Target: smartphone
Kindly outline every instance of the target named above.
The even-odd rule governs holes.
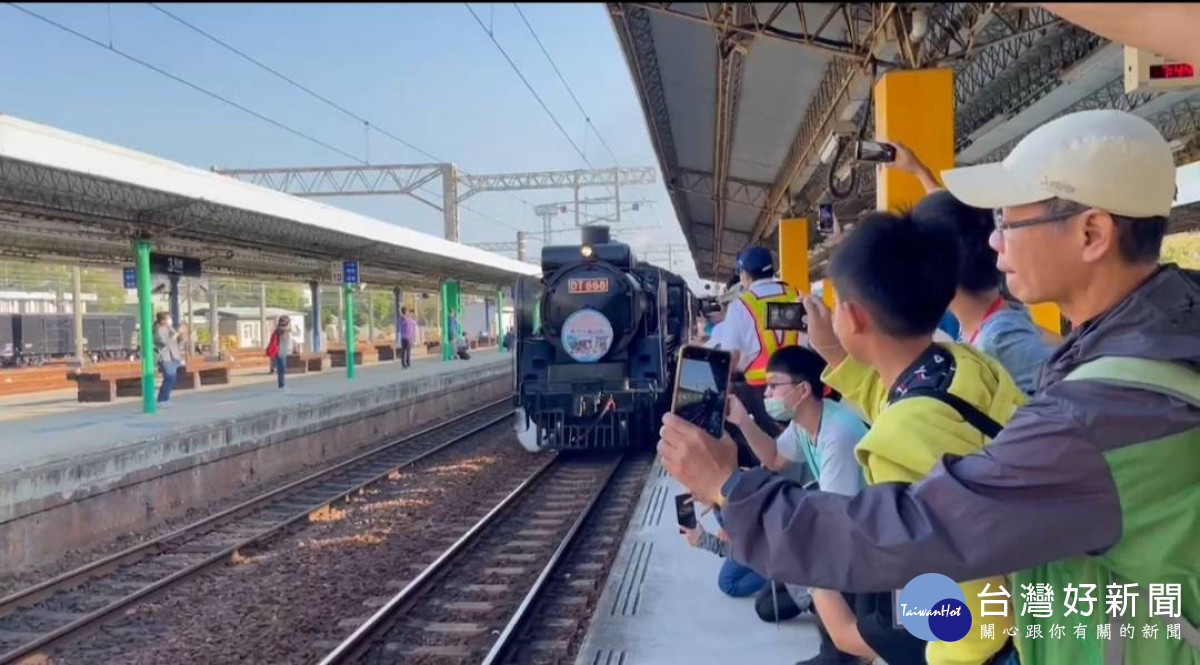
[[[894,161],[896,154],[895,147],[890,144],[876,141],[857,141],[856,146],[855,158],[859,161],[866,162],[889,163]]]
[[[824,233],[830,233],[834,231],[834,224],[832,204],[820,204],[818,210],[818,230]]]
[[[791,303],[767,302],[767,314],[766,329],[771,330],[793,330],[807,332],[806,311],[802,302]]]
[[[732,357],[730,352],[717,349],[711,349],[695,346],[685,346],[680,351],[672,404],[673,413],[704,429],[715,438],[722,438],[724,431]]]
[[[693,529],[697,527],[697,520],[695,512],[694,501],[692,495],[686,493],[675,496],[675,500],[678,526]]]

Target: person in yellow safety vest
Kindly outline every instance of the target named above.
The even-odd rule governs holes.
[[[780,347],[799,344],[798,332],[792,331],[774,331],[766,329],[766,311],[768,302],[795,303],[798,299],[798,292],[787,284],[774,278],[774,260],[770,252],[763,247],[751,246],[742,251],[738,257],[737,269],[742,289],[740,296],[730,303],[722,324],[714,328],[706,346],[737,353],[734,369],[734,390],[757,422],[770,427],[774,424],[766,415],[762,405],[766,389],[766,365],[771,355]]]

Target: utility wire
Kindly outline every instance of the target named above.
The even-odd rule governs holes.
[[[469,4],[464,2],[464,5],[482,29],[499,51],[543,109],[563,136],[590,168],[595,168],[588,159],[585,154],[571,137],[557,118],[508,54],[495,38],[493,34],[487,27]]]
[[[590,116],[583,107],[536,32],[521,9],[518,3],[513,3],[514,7],[535,41],[569,94],[588,125],[612,158],[615,164],[619,165],[619,159],[592,122]]]
[[[438,163],[448,163],[448,161],[408,141],[392,132],[317,92],[268,65],[165,8],[155,3],[147,3],[153,8],[189,29],[223,47],[247,61],[362,124],[369,129],[373,130]],[[512,198],[526,205],[532,205],[526,200],[509,192],[504,192]],[[459,169],[465,175],[472,175],[465,170]]]
[[[15,9],[106,50],[110,51],[186,86],[238,109],[256,118],[339,154],[359,164],[367,164],[366,160],[296,129],[216,93],[200,86],[114,47],[109,46],[73,29],[14,3],[6,3]],[[459,204],[459,208],[499,224],[515,231],[521,231],[499,219],[464,205]],[[423,191],[436,196],[436,193],[422,188]]]
[[[346,157],[357,162],[363,162],[360,158],[352,154],[225,97],[123,51],[117,47],[112,47],[51,19],[11,2],[8,5],[19,11],[101,48],[107,50],[214,99],[218,100],[287,132]]]

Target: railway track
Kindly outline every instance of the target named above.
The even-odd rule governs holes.
[[[580,636],[590,611],[589,601],[598,598],[607,566],[611,561],[651,460],[647,454],[631,458],[559,456],[539,465],[532,474],[367,618],[325,656],[320,665],[343,665],[348,663],[451,662],[497,664],[509,661],[520,652],[522,662],[555,662],[568,655],[573,637]],[[535,622],[561,632],[555,639],[542,639],[528,625]]]
[[[330,505],[390,476],[397,470],[415,463],[510,419],[512,412],[508,397],[470,412],[370,450],[165,535],[98,560],[0,599],[0,665],[17,662],[66,642],[121,614],[126,610],[211,567],[232,560],[239,551],[277,536],[328,510]]]

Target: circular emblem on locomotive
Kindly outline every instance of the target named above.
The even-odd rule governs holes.
[[[568,316],[561,329],[561,337],[564,350],[575,361],[583,363],[593,363],[599,361],[611,348],[613,341],[613,331],[611,323],[605,315],[593,309],[581,309]]]

